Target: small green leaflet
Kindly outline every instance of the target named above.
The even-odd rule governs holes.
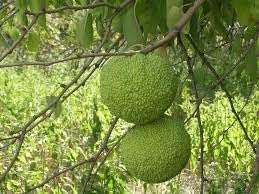
[[[68,6],[73,6],[73,0],[67,0],[66,3]]]
[[[56,107],[55,105],[54,114],[55,118],[58,118],[61,114],[63,109],[62,102],[60,101],[58,101]]]
[[[240,34],[237,34],[234,41],[233,41],[232,45],[233,51],[237,53],[239,55],[240,55],[242,48],[242,38]]]
[[[251,8],[250,10],[251,5],[251,1],[247,0],[232,0],[232,4],[236,11],[237,16],[240,22],[245,25],[249,25],[251,21],[250,22],[251,16],[251,12],[250,14]],[[259,0],[255,0],[257,1]]]
[[[51,109],[55,112],[54,113],[55,118],[57,118],[61,115],[63,107],[62,108],[62,103],[59,99],[57,102],[57,97],[55,96],[46,96],[47,105],[49,106],[50,105],[55,102],[56,102],[55,106]]]
[[[179,7],[175,6],[171,6],[173,7],[169,7],[171,8],[167,10],[167,26],[169,29],[173,28],[179,19],[181,17],[182,13]]]
[[[11,37],[15,42],[19,37],[20,33],[18,29],[14,27],[12,27],[8,30],[10,37],[11,35]]]
[[[31,11],[36,13],[41,11],[42,9],[46,8],[48,4],[48,0],[30,0],[29,2],[29,6]],[[42,15],[40,16],[39,16],[38,20],[38,24],[45,28],[46,30],[46,15]]]
[[[27,46],[29,51],[37,52],[36,51],[38,50],[40,43],[40,37],[39,33],[33,32],[32,32],[28,35],[28,39]]]
[[[138,23],[136,19],[135,10],[134,6],[129,7],[124,13],[121,18],[123,33],[128,43],[128,47],[135,45],[137,45],[144,44],[144,40]]]
[[[173,0],[167,0],[167,13],[166,20],[167,26],[169,29],[173,28],[178,21],[183,15],[184,14],[183,9],[184,5],[183,4],[183,0],[177,0],[171,1]],[[183,33],[189,33],[190,27],[190,22],[188,22],[182,30]]]
[[[257,77],[257,61],[256,50],[257,44],[255,44],[253,48],[252,47],[249,53],[244,62],[245,66],[245,70],[246,72],[249,76],[252,81],[255,81]]]
[[[19,9],[20,10],[25,10],[27,6],[27,0],[15,0],[15,7]]]
[[[169,10],[172,6],[181,7],[183,6],[183,0],[167,0],[167,9]]]
[[[77,23],[76,28],[76,36],[78,41],[84,48],[88,48],[92,45],[93,39],[93,19],[92,14],[88,13],[87,12],[86,16],[85,16]]]
[[[25,26],[29,25],[28,24],[28,19],[24,11],[25,10],[19,10],[17,14],[17,19],[19,24]]]
[[[159,20],[159,27],[162,32],[167,33],[168,31],[168,29],[166,23],[166,18],[167,12],[166,14],[167,7],[166,3],[167,4],[166,0],[162,0],[158,1],[156,0],[157,3],[159,3],[158,6],[157,14],[159,18],[160,22]]]
[[[257,0],[255,2],[255,4],[253,14],[254,19],[258,19],[259,17],[259,1]]]
[[[29,2],[29,6],[31,11],[37,13],[35,12],[39,12],[43,9],[47,7],[48,1],[46,0],[30,0]]]
[[[149,34],[156,34],[158,25],[166,21],[165,16],[166,18],[165,14],[163,15],[166,11],[166,6],[163,7],[163,1],[167,1],[165,0],[160,1],[154,0],[141,0],[137,1],[135,13],[139,23],[139,25],[143,27],[144,33],[146,37]]]
[[[0,32],[0,49],[1,47],[4,48],[8,47],[8,46],[2,34]]]

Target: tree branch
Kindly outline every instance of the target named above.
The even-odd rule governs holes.
[[[220,136],[222,136],[221,140],[216,144],[212,146],[211,150],[209,151],[213,151],[217,146],[219,146],[224,139],[225,134],[233,127],[237,120],[237,118],[235,118],[235,119],[227,128],[223,130]],[[250,96],[252,95],[253,87],[252,85],[249,93],[244,104],[240,110],[239,110],[238,114],[240,115],[241,113],[244,109],[249,103]]]
[[[89,5],[75,6],[63,6],[56,9],[47,10],[43,10],[39,12],[36,13],[29,11],[24,12],[28,15],[40,15],[49,14],[58,13],[69,10],[77,11],[90,9],[94,9],[100,7],[107,7],[113,9],[119,9],[119,7],[117,6],[115,6],[109,3],[103,2],[99,2],[101,3],[87,4]]]
[[[0,62],[6,57],[13,52],[13,51],[19,43],[23,40],[25,36],[30,30],[34,25],[36,22],[38,18],[38,16],[35,16],[29,25],[28,27],[27,25],[26,29],[25,27],[22,33],[19,37],[12,45],[12,46],[7,49],[0,57]]]
[[[206,0],[196,0],[193,4],[193,6],[188,9],[186,13],[182,16],[176,24],[174,28],[168,33],[166,37],[159,41],[155,42],[155,43],[148,46],[142,50],[141,49],[141,53],[145,54],[150,52],[168,43],[177,36],[182,29],[195,13],[202,5]]]
[[[247,130],[244,125],[236,110],[234,106],[234,103],[232,97],[228,91],[226,87],[224,82],[221,81],[221,77],[218,74],[214,68],[207,59],[197,46],[189,35],[187,35],[187,37],[189,41],[193,47],[194,49],[198,54],[203,62],[211,72],[216,79],[219,83],[220,86],[225,93],[230,104],[231,108],[232,111],[237,119],[238,122],[241,128],[242,129],[246,139],[249,143],[254,153],[256,153],[256,152],[253,141],[252,140],[249,136]]]
[[[3,24],[7,21],[15,16],[15,14],[20,10],[14,10],[12,13],[7,16],[1,21],[0,22],[0,26],[1,28]]]
[[[111,154],[115,147],[117,147],[123,138],[126,136],[127,132],[125,132],[117,141],[109,150],[108,148],[108,152],[105,155],[100,163],[95,170],[94,173],[90,174],[91,175],[90,179],[89,179],[87,184],[85,185],[84,190],[86,193],[90,191],[91,188],[94,181],[94,179],[98,172],[104,164],[110,154]]]
[[[94,57],[90,58],[89,58],[88,62],[83,66],[79,72],[63,89],[53,102],[49,104],[46,108],[41,111],[37,113],[22,127],[21,131],[22,131],[19,143],[17,149],[13,158],[11,162],[3,173],[0,178],[0,183],[4,181],[7,175],[16,161],[20,152],[25,136],[29,127],[30,131],[31,130],[38,125],[41,122],[37,122],[37,125],[33,125],[34,121],[35,122],[41,117],[54,107],[56,106],[56,105],[70,88],[71,87],[76,83],[85,72],[87,69],[88,71],[88,66],[93,62],[94,58]],[[104,36],[101,41],[99,45],[94,51],[94,53],[98,53],[109,38],[111,24],[113,19],[115,16],[114,14],[110,19],[107,25],[107,29]],[[122,3],[122,5],[127,6],[133,0],[129,0]],[[113,12],[117,14],[125,7],[121,7],[120,9],[115,10],[115,12]],[[94,67],[91,74],[98,68]],[[46,119],[42,119],[40,121],[42,122]],[[36,23],[36,18],[35,21]]]
[[[10,1],[0,7],[0,11],[5,8],[9,6],[10,4],[14,3],[14,0],[13,0],[11,1]]]
[[[187,51],[181,39],[180,34],[178,37],[178,43],[183,53],[186,60],[189,74],[190,78],[191,78],[195,96],[195,101],[197,109],[196,114],[200,135],[200,159],[199,157],[200,165],[200,173],[201,173],[200,177],[201,181],[200,186],[200,193],[203,194],[204,192],[204,180],[205,182],[204,173],[204,130],[202,125],[200,108],[199,108],[201,103],[200,100],[198,92],[196,80],[195,76],[193,72],[193,67],[191,63],[191,59],[187,52]]]
[[[111,122],[110,127],[107,132],[97,152],[87,159],[77,163],[76,164],[64,169],[65,170],[61,170],[48,177],[39,184],[25,191],[24,194],[31,192],[36,189],[42,187],[50,181],[65,173],[69,171],[73,171],[74,169],[87,163],[96,163],[99,157],[106,148],[109,138],[118,120],[118,117],[113,117]]]
[[[196,1],[195,1],[193,6],[183,15],[172,30],[170,31],[166,37],[156,42],[149,45],[143,49],[138,51],[119,52],[113,53],[85,53],[78,56],[69,57],[69,58],[52,61],[46,62],[27,62],[23,63],[11,64],[0,65],[0,68],[12,67],[25,66],[38,66],[36,65],[49,66],[55,64],[73,60],[78,59],[93,57],[108,56],[131,56],[140,53],[146,54],[168,43],[177,36],[186,23],[187,23],[195,12],[206,0],[198,0]],[[115,13],[116,13],[122,8],[126,6],[130,3],[134,1],[132,0],[128,0],[117,9]],[[115,15],[111,17],[113,18]]]

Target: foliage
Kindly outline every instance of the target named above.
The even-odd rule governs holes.
[[[254,167],[256,156],[254,146],[259,139],[258,122],[258,63],[259,43],[258,39],[259,21],[259,2],[255,0],[195,0],[148,0],[104,0],[100,1],[86,0],[5,0],[0,2],[0,159],[0,193],[19,193],[32,191],[39,193],[128,193],[135,189],[140,192],[177,193],[203,190],[209,193],[248,193],[250,188],[255,193],[258,188],[250,183],[257,174]],[[192,152],[190,162],[181,174],[170,181],[159,185],[149,185],[129,177],[124,166],[119,159],[116,147],[127,130],[131,125],[120,120],[116,123],[116,119],[110,122],[112,115],[100,100],[98,68],[103,66],[108,58],[123,55],[147,54],[153,51],[168,57],[173,70],[179,79],[179,87],[175,101],[167,112],[180,119],[185,118],[185,125],[192,140]]]

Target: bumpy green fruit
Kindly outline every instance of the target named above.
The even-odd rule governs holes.
[[[173,75],[171,67],[167,59],[156,54],[142,55],[144,54],[138,54],[130,57],[122,56],[118,57],[114,57],[108,61],[102,69],[100,75],[100,90],[103,103],[106,104],[112,114],[117,116],[129,122],[137,124],[143,124],[154,120],[160,117],[171,104],[175,96],[177,88],[177,82],[175,76]]]
[[[129,173],[139,179],[149,183],[160,183],[169,180],[181,172],[181,171],[186,165],[190,157],[191,149],[190,137],[184,127],[183,122],[177,121],[170,117],[165,116],[160,119],[145,125],[136,126],[131,129],[122,141],[120,148],[122,160],[126,167]]]

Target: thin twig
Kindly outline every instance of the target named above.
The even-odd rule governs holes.
[[[51,103],[51,104],[41,111],[33,116],[32,119],[27,122],[22,129],[22,135],[19,142],[17,150],[11,162],[7,168],[4,172],[0,179],[0,182],[2,182],[14,164],[20,152],[27,129],[39,118],[43,115],[49,110],[56,105],[61,98],[69,88],[77,82],[77,81],[81,76],[87,70],[87,66],[93,61],[94,57],[89,59],[87,65],[84,65],[82,69],[80,71],[70,83],[66,85],[66,86],[57,97],[56,100]],[[176,27],[163,39],[149,46],[142,50],[142,53],[147,53],[152,51],[161,46],[162,46],[172,40],[179,32],[182,28],[188,21],[195,12],[205,1],[206,0],[198,0],[196,1],[195,1],[193,6],[186,12],[176,25]],[[11,47],[0,57],[0,62],[15,49],[16,46],[22,41],[24,37],[36,22],[37,18],[35,16],[33,20],[27,28]],[[111,16],[110,23],[114,17],[123,9],[132,2],[134,1],[132,0],[128,0],[121,4],[118,9],[116,9],[112,17]],[[108,37],[109,33],[109,31],[104,38],[102,40],[101,44],[97,48],[94,53],[98,53],[102,47]]]
[[[35,127],[38,125],[33,125],[33,123],[45,114],[54,107],[56,106],[56,105],[62,97],[67,91],[67,90],[75,84],[85,72],[88,68],[89,65],[93,62],[94,58],[94,57],[90,58],[89,58],[88,62],[83,66],[79,72],[63,89],[53,102],[49,104],[46,108],[41,111],[37,113],[23,126],[21,130],[22,132],[18,146],[14,156],[10,163],[0,178],[0,183],[4,181],[7,175],[16,161],[18,157],[28,128],[32,127],[31,126]],[[110,28],[112,21],[115,16],[116,15],[113,15],[110,20],[108,24],[108,26],[104,36],[99,45],[94,51],[94,53],[98,53],[101,49],[107,40],[109,36],[110,32]],[[129,0],[121,4],[127,6],[133,0]],[[114,12],[118,14],[124,7],[121,7],[118,11],[118,9]],[[42,122],[46,119],[41,119],[41,123]],[[40,122],[37,123],[40,124]]]
[[[199,160],[200,164],[200,177],[201,181],[200,186],[200,193],[203,194],[204,192],[204,180],[205,182],[204,173],[204,130],[202,125],[200,107],[201,103],[198,101],[200,100],[198,92],[196,80],[195,76],[193,72],[193,67],[192,65],[190,56],[189,56],[185,47],[183,44],[180,36],[178,36],[178,42],[181,49],[182,50],[187,63],[188,71],[190,78],[191,78],[195,96],[196,108],[197,106],[196,116],[198,124],[200,135],[200,156]]]
[[[88,183],[90,183],[85,187],[85,191],[87,194],[88,190],[89,192],[91,188],[94,181],[94,179],[97,174],[101,168],[104,164],[108,157],[112,152],[119,144],[124,137],[126,136],[127,132],[125,132],[117,141],[111,148],[108,148],[108,152],[105,155],[100,163],[95,170],[93,174],[92,172],[92,176]]]
[[[90,162],[96,162],[99,157],[106,148],[108,141],[112,131],[114,128],[118,120],[118,118],[114,116],[111,122],[110,127],[103,140],[97,152],[94,154],[89,158],[80,162],[76,163],[76,164],[64,169],[57,172],[53,173],[54,174],[48,177],[39,184],[31,188],[27,189],[24,193],[25,194],[31,192],[36,189],[42,187],[53,179],[54,179],[63,174],[69,171],[71,171],[78,167]]]
[[[150,52],[160,47],[165,45],[175,38],[176,38],[179,33],[186,24],[192,17],[195,13],[202,5],[206,0],[196,0],[193,4],[187,11],[179,20],[176,24],[174,28],[162,39],[148,46],[142,50],[141,49],[141,53],[145,54]]]
[[[40,15],[49,14],[58,13],[69,10],[77,11],[90,9],[94,9],[100,7],[107,7],[112,9],[116,9],[120,8],[109,3],[104,2],[100,2],[98,3],[85,5],[79,6],[63,6],[56,9],[44,10],[41,11],[36,13],[29,11],[24,12],[28,15]]]
[[[15,14],[20,10],[14,10],[14,11],[2,20],[0,22],[0,27],[6,22],[15,16]]]
[[[11,47],[10,47],[2,54],[0,58],[0,62],[4,59],[10,54],[11,54],[18,44],[23,40],[26,35],[34,25],[36,22],[38,18],[38,16],[35,16],[29,25],[25,28],[24,28],[22,33],[14,43],[13,43]]]
[[[227,89],[224,82],[220,81],[221,79],[221,78],[218,74],[214,68],[207,59],[204,55],[204,53],[202,53],[196,44],[188,34],[187,37],[189,41],[193,47],[194,49],[198,54],[203,62],[211,72],[216,79],[219,83],[220,86],[225,93],[230,104],[231,108],[232,111],[237,119],[238,122],[244,134],[246,139],[249,143],[254,153],[256,153],[256,152],[253,141],[252,140],[249,136],[247,130],[237,112],[235,108],[233,100],[231,95]]]
[[[83,190],[83,194],[85,190],[87,185],[91,178],[92,172],[93,171],[95,166],[97,163],[99,157],[102,153],[104,151],[107,149],[107,144],[113,130],[119,118],[117,117],[113,117],[110,128],[109,129],[101,144],[99,149],[97,153],[96,152],[96,156],[95,160],[92,161],[90,169],[88,172],[88,175],[85,181],[84,180]]]
[[[168,43],[177,36],[186,23],[190,20],[192,16],[197,10],[205,1],[206,0],[198,0],[196,1],[195,1],[193,6],[183,15],[172,30],[167,34],[167,36],[160,40],[154,43],[152,43],[143,49],[138,51],[119,52],[113,53],[87,53],[80,55],[67,58],[53,61],[45,62],[29,62],[13,64],[8,64],[0,65],[0,68],[12,67],[23,66],[35,66],[39,65],[44,66],[49,66],[58,63],[60,63],[77,59],[87,58],[91,57],[110,56],[131,56],[140,53],[146,54]],[[129,0],[124,3],[117,9],[115,13],[116,13],[122,9],[124,7],[131,3],[134,0]],[[115,14],[112,16],[112,19],[117,15]]]
[[[14,0],[10,1],[0,7],[0,11],[1,10],[5,8],[14,2]]]
[[[221,144],[221,143],[224,139],[225,134],[233,127],[237,120],[237,118],[235,118],[235,119],[227,128],[223,130],[220,136],[222,136],[221,140],[216,144],[212,146],[212,149],[211,147],[210,152],[213,152],[214,149]],[[238,114],[240,115],[241,113],[244,109],[249,103],[250,96],[252,95],[253,87],[253,85],[251,85],[250,91],[243,106],[242,107],[239,111]]]
[[[27,130],[35,121],[54,107],[55,107],[58,102],[68,89],[77,82],[87,69],[87,67],[94,59],[95,58],[90,58],[80,71],[66,86],[61,92],[55,100],[51,103],[44,109],[38,113],[33,116],[21,129],[22,133],[16,152],[11,162],[8,166],[7,168],[1,176],[0,179],[0,183],[4,180],[10,170],[16,161],[21,149],[25,135],[27,132]],[[97,52],[101,49],[105,42],[103,40],[100,45],[96,48],[95,52]],[[107,40],[107,37],[103,39]],[[40,120],[43,121],[45,120]]]

